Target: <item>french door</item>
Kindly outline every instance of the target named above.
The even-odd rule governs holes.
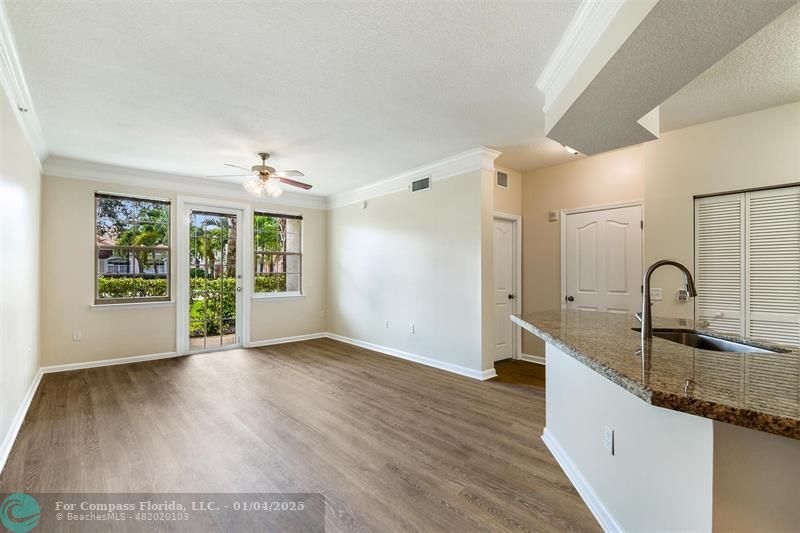
[[[188,300],[181,303],[188,306],[183,326],[186,352],[212,351],[241,345],[243,285],[242,280],[242,211],[234,209],[215,208],[189,204],[185,206],[185,215],[188,220],[188,244],[181,260],[185,262],[184,271],[189,273],[182,278],[188,285],[184,294],[188,294]]]

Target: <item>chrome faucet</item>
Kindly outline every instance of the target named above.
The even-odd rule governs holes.
[[[652,338],[652,316],[650,290],[650,280],[654,271],[660,267],[666,265],[670,265],[675,267],[683,272],[685,289],[690,297],[694,297],[698,295],[695,287],[694,281],[690,272],[684,265],[678,262],[670,260],[659,260],[651,265],[644,274],[643,281],[643,295],[641,316],[640,320],[642,325],[641,330],[641,336],[643,344],[647,338]]]

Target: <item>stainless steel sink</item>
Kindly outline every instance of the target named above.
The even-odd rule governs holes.
[[[653,330],[653,336],[695,348],[713,351],[726,352],[735,352],[746,353],[750,352],[761,353],[779,353],[772,350],[737,342],[726,340],[701,333],[692,330],[662,329],[657,328]],[[641,331],[641,328],[632,328],[636,331]]]

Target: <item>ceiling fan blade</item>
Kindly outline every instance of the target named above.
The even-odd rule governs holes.
[[[247,174],[241,175],[241,174],[239,175],[210,175],[205,177],[210,178],[225,178],[244,177],[250,177],[254,176],[251,174]]]
[[[276,171],[273,175],[280,177],[303,177],[304,175],[303,173],[297,170],[285,170],[281,171]]]
[[[252,172],[251,169],[247,168],[232,164],[225,163],[225,165],[231,167],[236,168],[247,171],[248,172]]]
[[[300,182],[279,176],[275,178],[282,183],[293,186],[301,188],[307,190],[312,188],[312,185]]]

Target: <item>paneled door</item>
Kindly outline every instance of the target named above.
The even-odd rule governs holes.
[[[517,290],[514,264],[515,236],[515,222],[505,219],[495,218],[493,231],[494,261],[495,361],[513,357],[513,330],[510,316],[515,310],[514,300],[517,296]]]
[[[571,309],[603,311],[622,313],[635,313],[641,309],[642,258],[642,207],[637,205],[570,213],[565,216],[565,231],[562,273],[565,279],[564,307]]]
[[[240,330],[240,315],[242,295],[241,249],[239,242],[241,233],[239,212],[228,211],[189,209],[188,280],[189,284],[188,345],[190,351],[212,350],[239,345],[241,341]]]

